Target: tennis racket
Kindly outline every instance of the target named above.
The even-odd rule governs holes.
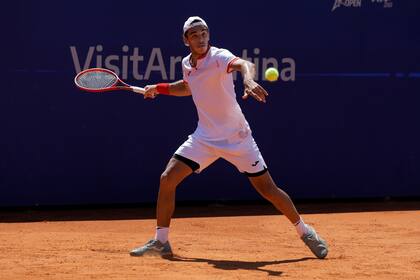
[[[76,75],[74,81],[77,87],[82,90],[89,92],[99,93],[104,92],[119,90],[126,90],[141,94],[145,94],[145,89],[140,87],[131,86],[124,82],[112,71],[107,69],[101,68],[91,68],[82,71]]]

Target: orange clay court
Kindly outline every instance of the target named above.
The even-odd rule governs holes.
[[[420,279],[420,214],[418,202],[413,202],[407,207],[382,207],[384,203],[364,209],[358,209],[352,212],[352,205],[348,204],[345,209],[337,209],[336,214],[313,210],[313,206],[303,207],[303,216],[308,223],[314,225],[330,245],[330,253],[325,260],[316,259],[298,238],[295,230],[284,216],[276,215],[271,205],[248,205],[196,207],[178,207],[171,228],[171,241],[175,256],[169,260],[156,257],[129,257],[129,250],[148,239],[155,226],[152,208],[132,209],[109,209],[1,212],[0,235],[1,252],[0,257],[0,279],[187,279],[394,279]]]

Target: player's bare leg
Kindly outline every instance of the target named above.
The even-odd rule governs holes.
[[[254,187],[259,193],[262,196],[269,201],[282,213],[289,219],[291,223],[295,224],[299,221],[300,217],[293,203],[288,195],[284,191],[277,187],[268,171],[263,174],[259,176],[255,177],[248,177]]]
[[[143,256],[147,255],[168,256],[172,256],[172,250],[168,240],[169,225],[175,208],[175,198],[176,188],[183,179],[192,173],[192,169],[186,164],[174,158],[171,158],[160,178],[160,185],[157,206],[157,225],[155,238],[151,240],[144,245],[140,247],[133,249],[130,253],[131,256]]]
[[[186,177],[192,173],[192,169],[184,163],[174,158],[171,158],[165,170],[162,174],[160,178],[160,185],[158,198],[157,205],[157,227],[169,227],[170,223],[175,207],[175,198],[176,188]]]
[[[313,228],[305,224],[301,218],[289,196],[284,191],[277,187],[268,171],[261,175],[256,177],[248,177],[254,187],[263,197],[269,201],[295,225],[299,235],[304,242],[318,258],[325,258],[328,253],[328,247],[325,241],[320,237],[318,235]]]

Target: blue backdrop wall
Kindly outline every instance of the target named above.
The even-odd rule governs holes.
[[[156,199],[159,177],[171,155],[195,128],[197,117],[191,97],[179,98],[162,96],[152,101],[145,101],[141,96],[125,93],[113,93],[101,95],[82,93],[73,84],[73,76],[83,68],[102,66],[117,71],[127,82],[141,86],[162,81],[173,81],[181,78],[180,58],[189,54],[181,39],[183,21],[190,15],[200,15],[209,23],[212,45],[229,49],[236,55],[254,61],[258,66],[258,81],[271,93],[267,104],[238,100],[253,130],[254,136],[276,182],[294,198],[309,198],[411,196],[420,196],[420,110],[420,47],[419,18],[420,2],[388,0],[331,1],[262,1],[255,3],[240,1],[203,2],[175,1],[164,3],[160,1],[21,1],[7,4],[2,45],[2,88],[0,96],[0,206],[151,202]],[[201,174],[189,177],[178,190],[177,200],[227,200],[260,199],[246,178],[227,162],[220,160]],[[279,81],[270,84],[261,77],[268,66],[277,66],[282,74]],[[242,89],[239,76],[235,86],[239,97]]]

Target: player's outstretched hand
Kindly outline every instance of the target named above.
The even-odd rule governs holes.
[[[261,102],[267,103],[266,102],[266,98],[268,94],[265,89],[253,80],[249,79],[251,80],[245,80],[244,83],[244,94],[242,97],[244,100],[248,98],[248,96],[251,96],[257,100]]]
[[[154,99],[158,94],[157,90],[157,86],[155,85],[147,85],[145,88],[144,99],[151,98],[149,99]]]

